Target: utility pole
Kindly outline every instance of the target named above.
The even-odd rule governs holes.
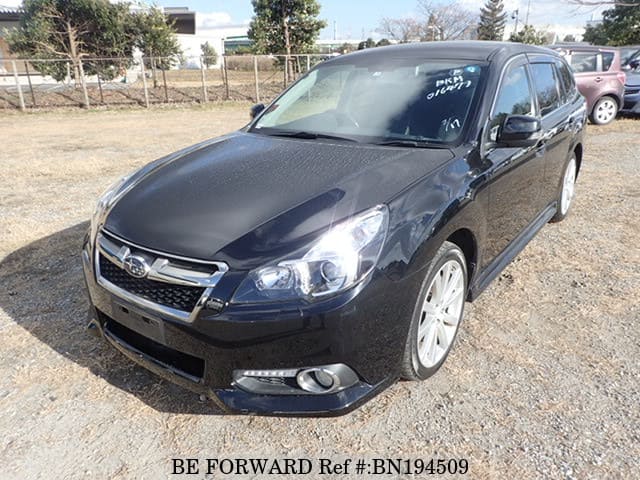
[[[531,0],[528,0],[527,7],[527,9],[525,19],[525,25],[529,25],[529,18],[530,10]]]

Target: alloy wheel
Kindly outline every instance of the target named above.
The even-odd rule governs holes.
[[[429,287],[422,306],[421,315],[417,331],[417,338],[418,356],[421,364],[426,368],[430,368],[438,364],[450,349],[458,327],[464,304],[464,290],[465,285],[464,272],[460,264],[454,260],[450,260],[443,264],[434,277]]]
[[[562,215],[566,214],[569,208],[575,193],[576,166],[576,162],[575,158],[571,158],[565,170],[561,198],[560,210]]]

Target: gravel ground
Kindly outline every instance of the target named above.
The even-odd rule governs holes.
[[[468,458],[471,478],[638,478],[640,467],[639,361],[640,225],[637,212],[640,201],[640,120],[622,119],[606,127],[590,127],[573,213],[562,224],[548,225],[474,304],[468,304],[465,322],[455,348],[442,370],[426,383],[400,382],[353,413],[334,419],[250,417],[221,415],[212,405],[132,364],[103,342],[85,334],[86,307],[79,257],[81,239],[97,195],[120,175],[170,151],[241,126],[247,119],[247,104],[186,109],[154,109],[150,111],[19,113],[0,113],[3,139],[0,160],[0,473],[3,478],[159,478],[171,476],[171,457],[357,457]]]

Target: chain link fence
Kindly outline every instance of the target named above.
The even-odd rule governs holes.
[[[202,103],[227,100],[261,102],[268,102],[288,85],[317,64],[327,59],[327,55],[227,55],[216,58],[200,57],[164,58],[159,57],[127,58],[84,58],[75,64],[72,60],[49,59],[28,60],[20,59],[0,59],[0,109],[20,109],[69,107],[118,106],[124,105],[148,107],[154,104],[179,103]]]

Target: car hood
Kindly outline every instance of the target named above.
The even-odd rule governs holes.
[[[387,201],[409,185],[453,157],[451,150],[386,147],[325,141],[293,139],[240,132],[203,143],[156,162],[134,176],[108,214],[104,224],[107,230],[136,244],[176,255],[206,260],[222,260],[237,268],[252,268],[270,259],[295,251],[332,223],[365,209]]]

